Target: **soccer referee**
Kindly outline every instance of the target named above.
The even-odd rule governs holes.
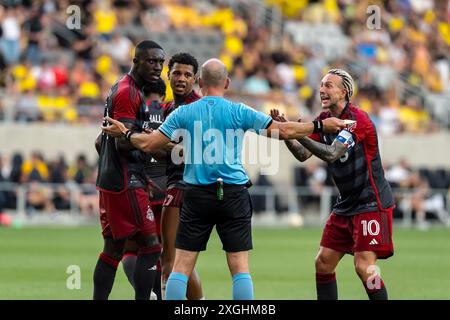
[[[175,110],[158,129],[150,134],[132,132],[118,121],[110,118],[105,118],[111,125],[102,128],[103,131],[115,137],[125,136],[137,148],[147,152],[158,149],[172,140],[176,134],[183,134],[185,169],[183,179],[187,185],[182,206],[176,242],[176,250],[174,266],[167,283],[166,300],[184,300],[186,295],[187,281],[195,265],[199,252],[204,251],[213,228],[215,225],[225,251],[233,283],[233,300],[253,300],[253,283],[249,272],[248,251],[252,249],[251,224],[252,209],[250,197],[247,190],[249,179],[241,162],[242,140],[246,131],[254,130],[258,133],[276,137],[282,140],[299,138],[313,133],[326,132],[336,132],[346,127],[342,119],[332,118],[308,123],[288,122],[278,122],[242,103],[236,103],[222,98],[230,83],[225,65],[219,59],[210,59],[202,65],[199,85],[203,94],[203,98],[193,103],[182,106]]]

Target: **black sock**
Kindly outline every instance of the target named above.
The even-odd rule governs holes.
[[[93,300],[107,300],[112,289],[115,278],[117,267],[119,261],[115,260],[103,253],[101,253],[96,265],[93,277],[94,287]]]
[[[155,281],[156,271],[156,264],[160,255],[159,250],[158,252],[148,253],[138,253],[134,274],[135,300],[149,300],[152,289]]]
[[[134,289],[134,272],[136,264],[137,259],[137,255],[136,254],[126,253],[122,258],[122,266],[125,273],[127,277],[129,282],[133,287]]]
[[[387,290],[382,279],[378,277],[378,278],[373,279],[372,281],[370,280],[366,281],[369,283],[364,283],[364,286],[366,290],[368,296],[370,300],[388,300],[388,295]]]
[[[162,300],[161,282],[161,271],[159,270],[158,269],[155,273],[155,279],[153,287],[153,291],[156,295],[158,300]]]
[[[320,300],[336,300],[338,299],[338,295],[336,278],[335,273],[330,274],[316,273],[316,281],[317,299]]]

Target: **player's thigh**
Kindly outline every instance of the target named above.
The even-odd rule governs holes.
[[[326,247],[320,246],[320,247],[315,259],[315,264],[316,272],[323,273],[332,273],[335,269],[342,258],[345,254],[345,252],[339,251]]]
[[[156,227],[156,231],[161,241],[161,230],[162,212],[162,203],[157,203],[151,202],[150,205],[151,209],[152,209],[155,220]]]
[[[170,249],[172,247],[174,248],[177,230],[178,229],[180,209],[179,207],[163,207],[162,211],[161,224],[161,231],[162,241],[164,246]]]
[[[136,242],[140,250],[144,249],[145,250],[149,250],[153,252],[160,251],[160,243],[159,238],[156,232],[150,233],[152,232],[144,232],[138,231],[134,236],[130,238],[131,240]]]
[[[113,258],[117,260],[121,260],[123,253],[125,243],[126,239],[120,239],[116,240],[111,237],[105,237],[104,240],[104,245],[103,252],[108,256]]]

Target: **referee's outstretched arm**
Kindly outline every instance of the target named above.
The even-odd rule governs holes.
[[[280,122],[273,120],[269,127],[267,129],[267,136],[277,138],[281,140],[297,139],[316,132],[337,132],[346,127],[346,125],[343,120],[331,117],[319,122],[320,121],[315,121],[306,123],[292,122]],[[123,123],[109,117],[105,117],[105,120],[111,124],[107,126],[102,126],[102,130],[109,135],[117,138],[118,137],[124,136],[137,148],[145,152],[150,152],[158,149],[170,142],[170,139],[158,130],[156,130],[149,134],[147,133],[136,133],[125,127]]]
[[[331,117],[323,120],[324,121],[315,121],[306,123],[292,122],[280,122],[273,120],[269,127],[267,129],[267,136],[277,138],[281,140],[298,139],[313,133],[320,132],[337,132],[346,127],[346,125],[343,120]],[[109,135],[117,138],[118,137],[124,136],[137,148],[145,152],[151,152],[160,148],[170,142],[170,139],[158,130],[156,130],[149,134],[147,133],[136,133],[125,127],[123,123],[109,117],[105,117],[104,120],[111,124],[110,125],[101,127],[103,131]]]
[[[109,135],[116,138],[123,136],[128,140],[137,148],[145,152],[151,152],[159,149],[169,143],[171,140],[158,130],[156,130],[149,134],[147,133],[140,133],[134,132],[124,126],[124,124],[116,120],[109,117],[105,117],[104,120],[111,124],[107,126],[101,126],[102,130]]]
[[[336,118],[332,117],[320,121],[316,121],[304,123],[296,122],[280,122],[273,120],[269,127],[267,129],[267,136],[272,137],[278,138],[280,140],[298,139],[305,136],[318,132],[335,133],[347,127],[343,120]]]

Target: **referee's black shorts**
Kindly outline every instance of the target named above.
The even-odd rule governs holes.
[[[224,195],[223,200],[217,200],[217,187],[215,183],[214,185],[202,186],[188,185],[184,193],[184,201],[181,208],[180,221],[178,228],[176,240],[176,248],[191,251],[205,251],[213,227],[216,226],[217,231],[223,245],[223,249],[227,252],[232,252],[247,251],[253,249],[252,242],[251,229],[252,207],[250,196],[245,185],[224,185]]]

